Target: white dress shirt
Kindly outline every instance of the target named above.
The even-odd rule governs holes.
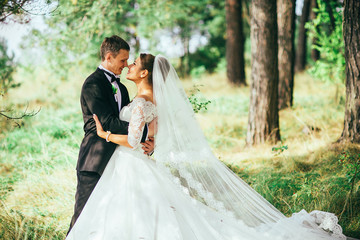
[[[117,102],[119,111],[120,113],[121,107],[121,92],[119,87],[116,81],[115,82],[111,82],[111,77],[108,75],[104,73],[107,78],[111,84],[117,88],[117,92],[118,93],[114,94],[115,101]],[[99,67],[99,69],[101,69],[109,73],[109,74],[113,75],[117,78],[120,79],[120,77],[119,76],[114,74],[114,73],[110,71],[105,68],[100,64]]]

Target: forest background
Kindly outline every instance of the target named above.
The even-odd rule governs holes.
[[[309,212],[315,209],[335,213],[344,232],[348,236],[360,238],[360,147],[359,106],[353,103],[359,100],[359,73],[355,71],[353,58],[360,62],[359,47],[360,17],[350,10],[360,8],[358,1],[318,0],[251,0],[197,0],[168,1],[132,0],[100,0],[96,1],[74,0],[11,0],[0,2],[0,27],[14,23],[28,24],[35,15],[43,15],[46,28],[35,28],[21,40],[21,48],[16,58],[8,49],[4,38],[0,43],[0,239],[64,239],[72,213],[76,183],[75,167],[80,143],[83,135],[83,125],[79,99],[82,82],[100,64],[99,47],[104,37],[118,34],[131,44],[131,63],[140,52],[160,53],[169,57],[177,70],[202,128],[216,156],[276,207],[288,216],[303,209]],[[125,71],[121,79],[130,90],[130,96],[134,97],[136,90],[134,85],[125,79]],[[295,15],[295,5],[302,2],[301,15]]]

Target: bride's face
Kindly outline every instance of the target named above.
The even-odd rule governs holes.
[[[126,78],[129,80],[135,81],[143,79],[146,75],[145,76],[146,72],[147,71],[142,69],[140,57],[138,57],[132,64],[128,66],[129,69]]]

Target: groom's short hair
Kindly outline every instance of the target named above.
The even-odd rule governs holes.
[[[128,43],[123,39],[120,37],[116,35],[113,35],[113,36],[105,38],[101,45],[100,51],[101,59],[103,62],[105,59],[105,55],[109,52],[114,56],[112,57],[116,57],[121,49],[125,50],[130,51],[130,47]]]

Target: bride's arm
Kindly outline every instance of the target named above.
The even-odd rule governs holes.
[[[102,138],[119,145],[125,146],[131,148],[133,147],[128,143],[128,135],[112,134],[109,132],[105,132],[96,114],[94,114],[93,117],[95,121],[97,130],[97,135]]]
[[[94,113],[94,119],[96,124],[98,136],[107,140],[120,145],[132,148],[136,148],[140,145],[145,125],[145,115],[144,111],[146,106],[144,101],[138,101],[134,107],[131,113],[131,117],[129,122],[128,135],[124,135],[112,134],[109,132],[105,132],[102,127],[100,122]]]
[[[157,132],[157,117],[153,119],[148,125],[148,135],[149,137],[153,137]]]

